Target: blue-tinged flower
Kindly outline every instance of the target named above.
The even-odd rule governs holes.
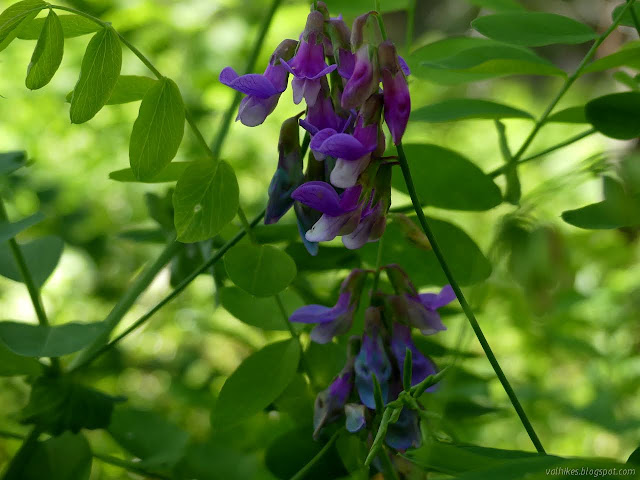
[[[282,59],[282,64],[295,77],[292,82],[294,103],[299,104],[304,98],[309,106],[313,106],[318,96],[321,86],[321,79],[337,68],[336,64],[328,66],[325,61],[325,56],[323,43],[324,37],[323,31],[324,25],[324,15],[318,11],[312,11],[307,18],[307,24],[297,51],[291,60]]]
[[[389,379],[391,375],[392,369],[390,362],[385,351],[380,331],[381,327],[380,309],[377,307],[369,307],[365,313],[365,332],[363,336],[361,349],[355,361],[355,368],[356,378],[355,382],[358,393],[363,404],[369,408],[375,409],[374,386],[372,375],[374,373],[381,388],[383,401],[386,403],[389,390]]]
[[[410,448],[416,448],[420,446],[421,442],[421,435],[418,414],[414,411],[404,407],[396,423],[390,423],[387,432],[385,439],[385,443],[390,447],[396,450],[404,451]]]
[[[240,120],[244,125],[252,127],[262,124],[268,115],[275,109],[281,94],[287,89],[288,72],[279,59],[291,58],[298,42],[291,40],[284,40],[277,48],[272,56],[269,64],[263,74],[254,74],[238,75],[233,68],[227,67],[222,70],[219,77],[220,82],[247,95],[241,102],[236,120]]]
[[[329,307],[314,304],[304,306],[295,311],[289,318],[290,322],[307,323],[314,323],[318,325],[312,330],[310,337],[312,341],[322,344],[330,342],[334,336],[348,332],[353,322],[353,316],[358,306],[367,273],[365,270],[355,269],[349,275],[341,284],[338,301],[334,307]]]
[[[313,181],[304,184],[295,190],[292,195],[295,200],[323,213],[321,217],[305,235],[306,239],[312,242],[329,241],[340,235],[346,235],[354,231],[360,220],[361,205],[359,201],[362,189],[360,185],[347,189],[340,196],[332,186],[325,182]]]
[[[389,40],[381,43],[378,50],[380,66],[380,70],[382,78],[384,103],[384,116],[387,124],[392,135],[393,142],[397,145],[401,140],[407,125],[411,109],[411,103],[409,90],[403,67],[408,68],[405,62],[403,66],[396,52],[395,46]]]
[[[352,390],[354,381],[353,368],[354,360],[351,358],[337,377],[333,381],[328,388],[321,392],[317,395],[314,407],[314,433],[313,435],[316,439],[320,431],[324,426],[341,416],[347,400]]]
[[[311,242],[306,239],[306,232],[312,228],[315,223],[319,220],[322,214],[298,202],[294,202],[294,206],[299,234],[306,249],[310,255],[315,256],[318,254],[319,248],[318,242]]]
[[[265,224],[276,223],[289,209],[293,205],[294,201],[291,195],[296,188],[301,185],[304,179],[302,168],[302,160],[299,137],[298,117],[293,117],[286,120],[282,125],[278,147],[279,153],[279,159],[277,169],[271,181],[268,192],[269,197],[265,217]]]
[[[366,422],[365,413],[366,413],[366,409],[364,405],[352,403],[347,403],[344,408],[346,417],[346,428],[348,432],[355,433],[359,431],[366,426]]]
[[[408,348],[412,353],[412,371],[411,386],[418,384],[430,375],[435,375],[437,370],[433,362],[422,354],[412,340],[410,327],[394,322],[391,341],[391,350],[396,360],[396,364],[400,372],[403,372],[406,353]],[[436,389],[436,385],[428,388],[427,391],[432,391]]]

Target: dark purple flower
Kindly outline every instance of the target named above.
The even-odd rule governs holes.
[[[309,107],[305,119],[300,120],[300,125],[313,136],[320,131],[326,129],[331,129],[339,132],[343,132],[350,122],[350,119],[343,118],[335,112],[329,90],[327,85],[327,88],[322,88],[318,97],[314,105]],[[325,157],[316,151],[316,159],[321,160]]]
[[[314,407],[314,438],[317,438],[320,431],[324,426],[342,415],[344,407],[353,387],[353,359],[350,359],[337,377],[333,381],[328,388],[321,392],[317,395]]]
[[[306,239],[312,242],[329,241],[340,235],[346,235],[354,231],[359,224],[361,207],[359,200],[362,189],[360,185],[347,189],[339,196],[332,186],[325,182],[312,181],[306,183],[299,187],[293,192],[292,197],[299,202],[323,213],[321,217],[305,235]]]
[[[430,375],[435,375],[438,371],[432,361],[421,353],[412,341],[410,328],[404,325],[398,323],[394,323],[391,341],[391,349],[400,372],[404,370],[404,364],[407,347],[412,353],[412,371],[411,386],[418,384]],[[426,390],[431,391],[437,389],[435,385]]]
[[[395,45],[388,41],[384,41],[379,47],[380,68],[383,86],[384,108],[384,116],[387,124],[392,135],[393,142],[397,145],[401,140],[407,125],[411,108],[411,103],[407,81],[402,66],[396,53]]]
[[[344,88],[341,101],[342,107],[346,109],[355,109],[362,105],[370,95],[377,92],[379,83],[379,76],[377,56],[369,52],[376,52],[367,45],[363,45],[355,54],[355,62],[352,75],[351,75]]]
[[[385,351],[380,331],[381,326],[380,309],[376,307],[369,307],[365,313],[365,332],[363,336],[362,345],[361,349],[355,361],[356,387],[363,404],[369,408],[375,408],[374,387],[372,376],[374,373],[381,388],[383,401],[386,403],[389,389],[388,381],[391,375],[392,370],[391,365]]]
[[[361,430],[366,424],[365,412],[366,412],[365,406],[360,404],[349,403],[344,406],[346,418],[346,430],[352,433],[355,433]]]
[[[346,79],[350,79],[353,74],[355,67],[356,59],[356,55],[349,50],[339,48],[337,57],[338,67],[337,71],[340,76]]]
[[[358,306],[367,271],[355,268],[341,284],[338,301],[334,307],[328,307],[321,305],[306,305],[295,311],[289,318],[290,322],[307,323],[314,323],[318,324],[312,331],[310,336],[312,341],[322,344],[330,342],[333,337],[348,332],[353,322],[353,316]]]
[[[421,442],[421,436],[418,416],[416,412],[405,407],[400,414],[397,423],[390,423],[387,432],[385,439],[385,443],[392,448],[396,450],[405,450],[411,448],[416,448],[420,446]]]
[[[370,207],[375,195],[372,192],[371,201],[368,206],[364,208],[361,214],[360,222],[353,232],[342,237],[342,241],[346,248],[354,250],[360,248],[368,242],[375,242],[381,237],[385,230],[386,226],[386,216],[380,201],[374,207]]]
[[[299,139],[298,117],[292,117],[284,122],[281,129],[278,147],[279,153],[279,159],[277,169],[271,181],[268,192],[269,197],[265,217],[265,224],[276,223],[292,206],[294,201],[291,195],[296,188],[303,183],[302,160]]]

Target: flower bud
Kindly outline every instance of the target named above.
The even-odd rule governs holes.
[[[357,52],[353,74],[346,84],[342,96],[341,103],[343,108],[348,109],[354,109],[360,106],[373,94],[377,92],[379,83],[379,73],[377,55],[374,47],[365,44],[359,48]]]
[[[385,120],[392,135],[393,142],[397,145],[401,140],[407,125],[411,108],[411,101],[407,81],[397,57],[395,48],[391,42],[386,41],[379,45],[378,54],[383,87],[384,105],[384,114]]]

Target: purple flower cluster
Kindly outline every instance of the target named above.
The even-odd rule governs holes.
[[[419,294],[405,272],[397,265],[389,265],[383,268],[394,290],[393,294],[375,292],[370,307],[366,308],[364,334],[360,337],[351,337],[347,363],[328,388],[318,394],[315,405],[314,418],[315,436],[326,425],[344,417],[347,430],[355,433],[369,425],[375,410],[374,376],[381,388],[382,398],[385,403],[396,399],[403,388],[402,380],[405,357],[409,349],[412,355],[411,386],[416,385],[430,375],[438,373],[434,362],[418,350],[411,337],[411,328],[415,327],[427,335],[446,329],[437,310],[457,298],[449,284],[437,294],[429,293]],[[366,278],[371,271],[358,269],[352,271],[341,286],[336,306],[306,305],[291,314],[290,321],[316,324],[311,333],[311,339],[318,343],[329,343],[335,336],[347,333],[351,328],[359,304]],[[419,418],[415,412],[405,408],[396,423],[391,424],[385,441],[390,447],[400,450],[417,447],[420,442]],[[434,391],[435,385],[426,391]]]
[[[350,32],[341,17],[331,18],[324,2],[315,2],[299,41],[286,39],[276,48],[263,75],[249,74],[240,76],[229,66],[219,74],[222,83],[247,95],[240,105],[237,120],[248,126],[259,126],[275,108],[292,75],[293,100],[296,105],[305,100],[306,110],[298,116],[286,121],[281,131],[279,148],[280,159],[269,190],[269,204],[264,223],[275,223],[294,205],[302,238],[311,254],[316,255],[319,242],[330,241],[340,235],[346,248],[357,249],[369,242],[377,241],[385,231],[387,213],[390,206],[391,165],[382,158],[386,145],[381,123],[386,122],[394,143],[399,143],[406,128],[410,110],[410,100],[407,82],[409,70],[391,42],[382,39],[376,11],[357,17]],[[298,124],[311,136],[309,157],[305,171],[300,146]]]

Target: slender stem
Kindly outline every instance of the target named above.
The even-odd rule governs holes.
[[[372,297],[376,292],[378,288],[381,271],[381,266],[384,246],[383,245],[384,235],[378,240],[378,247],[376,261],[376,266],[371,292]]]
[[[239,230],[233,238],[228,241],[211,257],[196,269],[177,286],[166,296],[145,314],[143,315],[123,332],[106,345],[103,346],[90,356],[83,362],[76,365],[74,371],[85,367],[101,355],[110,349],[132,332],[142,325],[148,320],[158,311],[180,294],[196,277],[211,267],[219,260],[223,257],[226,252],[240,241],[246,234],[246,230]],[[250,222],[253,227],[262,219],[265,213],[264,210]]]
[[[344,430],[339,429],[332,435],[328,441],[316,455],[301,469],[294,475],[289,480],[300,480],[304,478],[318,461],[326,454],[337,439],[339,435]]]
[[[526,151],[539,131],[542,127],[553,110],[565,94],[582,73],[584,69],[591,60],[599,47],[609,35],[613,32],[620,22],[626,10],[634,4],[636,0],[629,0],[621,10],[618,15],[614,20],[611,26],[602,34],[596,40],[573,74],[567,78],[561,89],[548,106],[540,118],[536,122],[532,130],[520,148],[514,156],[514,162],[518,162]]]
[[[239,205],[237,214],[240,219],[244,229],[247,233],[250,239],[253,244],[257,244],[258,242],[254,232],[249,223],[242,207]]]
[[[592,128],[553,146],[546,149],[540,152],[525,158],[518,161],[518,165],[523,164],[541,157],[565,147],[596,133],[596,130]],[[494,178],[506,172],[508,168],[506,164],[488,173],[488,176]]]
[[[40,427],[34,427],[24,440],[17,453],[15,454],[1,480],[19,480],[23,478],[23,469],[28,463],[33,452],[37,445],[38,439],[41,433]],[[16,438],[13,436],[9,438]]]
[[[250,56],[246,64],[245,73],[250,73],[254,70],[260,50],[270,26],[275,13],[283,0],[273,0],[269,10],[263,20],[259,33],[251,50]],[[242,97],[241,92],[235,92],[233,100],[227,109],[222,120],[215,140],[212,146],[212,150],[214,157],[218,157],[221,151],[225,139],[230,128],[231,122]]]
[[[415,16],[416,4],[416,0],[409,0],[407,8],[407,15],[406,36],[405,51],[408,56],[411,52],[412,44],[414,33]]]
[[[383,473],[385,480],[399,480],[396,472],[392,462],[384,446],[380,451],[378,457],[380,460],[382,465]]]
[[[131,286],[127,288],[125,292],[110,312],[104,321],[105,325],[105,330],[103,334],[95,340],[92,344],[77,355],[70,364],[69,367],[72,371],[78,365],[83,363],[101,347],[107,343],[110,335],[114,328],[118,325],[125,315],[131,308],[140,296],[152,282],[158,274],[179,251],[182,244],[173,240],[162,250],[159,256],[138,275]]]
[[[537,451],[541,453],[546,453],[526,414],[484,335],[481,328],[464,295],[454,277],[435,237],[425,217],[417,195],[407,160],[401,142],[397,146],[400,162],[406,185],[422,228],[430,243],[440,265],[455,293],[457,298],[487,357],[510,400]]]

